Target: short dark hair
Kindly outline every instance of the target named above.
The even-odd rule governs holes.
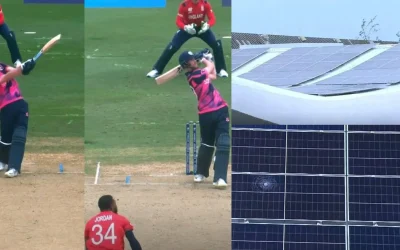
[[[114,199],[111,195],[104,195],[99,199],[98,204],[98,206],[101,212],[102,211],[112,210],[112,206]]]

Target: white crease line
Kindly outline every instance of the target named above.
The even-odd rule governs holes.
[[[142,175],[136,175],[128,173],[124,175],[109,175],[101,177],[102,179],[119,178],[123,178],[127,176],[131,176],[131,178],[137,178],[154,177],[158,177],[156,178],[165,177],[186,177],[184,178],[190,177],[195,175],[191,174],[193,175],[177,174],[160,174]],[[86,178],[94,178],[96,177],[90,176],[86,176]]]
[[[150,186],[195,186],[202,185],[211,184],[209,183],[156,183],[142,182],[138,182],[136,183],[132,183],[128,184],[124,183],[104,183],[96,184],[88,183],[90,184],[85,183],[85,186],[131,186],[138,185],[145,186],[149,185]]]

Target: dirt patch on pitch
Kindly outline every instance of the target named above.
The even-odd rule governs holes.
[[[23,166],[23,171],[31,173],[55,173],[59,172],[59,165],[62,164],[65,172],[70,172],[77,173],[79,172],[83,174],[84,170],[84,154],[60,153],[26,153],[25,156]]]
[[[103,167],[99,183],[101,185],[93,185],[93,177],[86,177],[85,196],[85,220],[98,213],[97,200],[102,195],[111,193],[118,201],[120,213],[130,219],[136,227],[136,234],[144,249],[163,249],[167,250],[186,249],[196,250],[213,249],[227,250],[231,248],[231,189],[221,190],[213,189],[211,176],[204,184],[193,184],[193,176],[185,176],[182,163],[153,163],[148,165],[131,166],[127,165]],[[129,185],[124,184],[125,180],[124,174],[131,173],[131,181]],[[182,175],[168,175],[175,172]]]
[[[24,159],[21,176],[11,179],[3,178],[4,172],[0,172],[0,200],[2,201],[0,230],[5,240],[0,241],[0,250],[55,250],[82,249],[82,231],[84,219],[83,211],[84,179],[83,169],[84,163],[84,154],[64,153],[31,153],[28,149]],[[36,141],[41,146],[62,146],[67,148],[71,140],[65,140],[61,138],[51,139]],[[65,174],[58,174],[60,162],[64,165]]]
[[[82,246],[82,242],[83,214],[83,185],[84,179],[83,175],[36,174],[28,174],[12,179],[0,178],[0,183],[2,207],[0,213],[2,220],[0,224],[0,230],[4,239],[0,243],[0,249],[5,250],[13,250],[17,249],[22,250],[63,250],[80,249]]]

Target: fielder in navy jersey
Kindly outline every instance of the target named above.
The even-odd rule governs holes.
[[[2,6],[0,4],[0,34],[4,39],[6,42],[11,55],[11,57],[13,64],[17,67],[21,65],[22,58],[19,49],[14,32],[10,30],[8,26],[5,22],[5,17],[4,15]]]
[[[197,172],[194,178],[194,182],[203,182],[209,175],[209,171],[215,149],[214,175],[213,185],[219,188],[225,188],[227,185],[227,175],[230,153],[230,124],[228,104],[222,97],[217,89],[213,86],[212,81],[217,78],[216,72],[211,53],[204,54],[204,57],[199,61],[205,65],[205,68],[200,68],[194,54],[189,51],[184,51],[179,58],[179,62],[186,75],[189,85],[198,99],[198,109],[201,140],[201,144],[198,151],[197,168]]]
[[[160,57],[155,64],[152,69],[147,75],[146,77],[155,78],[161,74],[172,57],[181,47],[184,44],[190,39],[196,37],[204,41],[208,46],[212,48],[214,54],[216,71],[219,77],[228,77],[222,44],[221,40],[217,40],[210,28],[214,26],[216,22],[215,14],[209,1],[203,0],[185,0],[180,4],[176,20],[176,24],[178,29],[171,41],[167,46]]]

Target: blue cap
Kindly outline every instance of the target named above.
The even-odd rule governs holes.
[[[195,59],[194,53],[190,51],[184,51],[184,53],[183,51],[179,57],[179,64],[183,67],[187,65],[189,61]]]

